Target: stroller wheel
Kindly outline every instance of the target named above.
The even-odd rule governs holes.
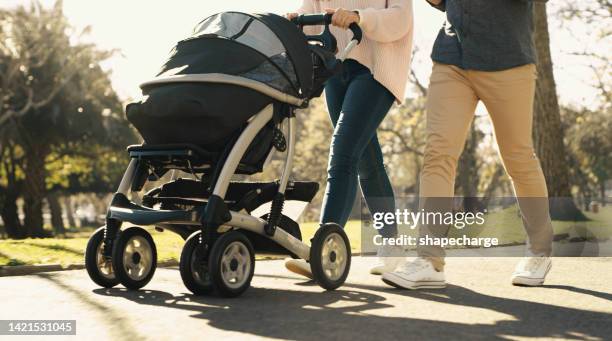
[[[320,227],[313,238],[310,253],[310,263],[314,280],[322,287],[328,290],[333,290],[341,286],[345,281],[348,275],[350,269],[351,257],[351,251],[350,244],[345,232],[339,225],[332,223],[327,223]]]
[[[196,232],[189,237],[186,242],[181,253],[179,268],[182,280],[187,289],[196,295],[205,295],[210,293],[213,291],[214,287],[211,280],[208,265],[208,258],[205,253],[205,251],[201,244],[201,232]]]
[[[236,297],[243,293],[250,285],[254,272],[255,263],[253,247],[247,237],[243,234],[237,231],[230,231],[220,236],[214,244],[210,253],[209,262],[210,277],[215,288],[221,296],[228,297]]]
[[[114,243],[112,255],[113,267],[116,276],[122,285],[129,289],[136,290],[141,288],[147,284],[153,276],[157,265],[157,254],[155,244],[150,234],[145,230],[139,227],[129,227],[119,233]]]
[[[88,242],[85,253],[85,264],[87,272],[92,281],[102,287],[109,288],[116,286],[119,282],[114,273],[111,260],[103,256],[103,252],[105,227],[103,225],[93,233]]]

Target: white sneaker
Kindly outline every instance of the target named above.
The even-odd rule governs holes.
[[[380,247],[377,252],[378,262],[375,266],[370,269],[370,273],[374,275],[382,275],[383,273],[395,271],[400,264],[405,260],[404,251],[401,246],[395,246],[385,245]]]
[[[312,271],[309,263],[304,260],[298,259],[290,259],[285,262],[285,265],[288,270],[295,273],[306,277],[310,279],[313,279]]]
[[[387,272],[382,275],[382,280],[386,283],[394,287],[414,290],[414,289],[431,288],[442,288],[446,287],[444,272],[435,270],[431,262],[420,257],[410,262],[407,262],[397,270],[393,272]]]
[[[550,271],[552,264],[550,257],[542,256],[534,256],[530,257],[525,257],[518,263],[512,276],[512,285],[533,286],[541,286],[544,282],[546,275]]]

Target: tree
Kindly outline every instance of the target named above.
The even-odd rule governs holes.
[[[105,146],[106,150],[117,150],[118,145],[129,140],[134,141],[134,136],[122,116],[117,113],[122,111],[121,103],[112,88],[108,73],[100,68],[100,62],[110,57],[114,52],[98,50],[94,45],[74,41],[75,33],[62,13],[62,1],[57,1],[53,8],[46,9],[36,1],[28,8],[20,7],[13,10],[0,12],[0,33],[2,37],[0,45],[0,84],[2,91],[0,98],[0,132],[4,135],[10,133],[10,141],[24,150],[21,166],[23,170],[24,226],[26,235],[36,237],[47,236],[43,230],[42,209],[43,200],[54,185],[49,180],[48,164],[54,159],[86,151],[86,157],[96,161],[100,155],[92,152],[95,146]],[[51,207],[56,214],[58,207],[51,192]],[[55,225],[59,227],[59,222],[55,218]],[[88,33],[86,28],[80,35]]]
[[[535,148],[540,160],[548,188],[548,193],[551,200],[551,218],[561,220],[582,220],[587,219],[574,202],[572,197],[566,148],[564,144],[564,133],[562,126],[554,76],[550,45],[546,7],[545,3],[534,3],[534,35],[537,54],[538,76],[535,98],[534,111],[534,138]]]
[[[594,193],[598,193],[604,206],[606,202],[605,183],[612,178],[612,129],[612,111],[595,111],[585,110],[577,111],[565,109],[568,121],[572,122],[568,131],[568,135],[569,145],[576,164],[575,166],[580,172],[577,176],[581,190],[589,200],[585,204],[589,202]]]
[[[589,84],[598,97],[595,102],[583,107],[573,106],[564,108],[562,115],[567,128],[567,138],[572,156],[572,182],[577,186],[584,201],[586,208],[593,197],[598,195],[603,204],[606,205],[605,183],[611,178],[612,160],[612,138],[612,88],[612,63],[610,59],[610,41],[612,37],[612,3],[608,0],[587,0],[579,2],[567,0],[560,8],[558,13],[562,19],[560,26],[571,31],[572,25],[586,25],[589,30],[589,37],[588,42],[577,44],[571,44],[570,54],[581,59],[586,66],[591,70],[592,79]],[[575,37],[579,43],[585,40],[580,37]]]

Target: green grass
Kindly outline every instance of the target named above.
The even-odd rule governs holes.
[[[359,252],[361,248],[361,239],[362,235],[361,230],[361,222],[358,220],[352,220],[347,223],[345,230],[350,242],[351,248],[353,252]],[[302,239],[308,243],[314,235],[316,231],[319,226],[318,222],[301,223],[300,226],[302,234]]]
[[[90,235],[93,230],[85,230],[87,231],[72,232],[68,233],[66,238],[31,239],[17,240],[0,240],[0,266],[13,265],[60,264],[65,265],[79,263],[83,263],[85,248]],[[154,239],[158,250],[158,261],[178,260],[183,244],[182,239],[177,235],[173,233],[161,233],[151,230]]]
[[[472,228],[462,232],[451,229],[450,235],[459,235],[465,231],[469,237],[494,237],[498,238],[500,245],[520,243],[524,243],[526,236],[517,207],[511,207],[506,209],[488,214],[485,219],[486,223],[484,228]],[[562,235],[567,234],[569,238],[578,237],[589,239],[605,240],[612,237],[612,207],[608,206],[601,209],[599,213],[584,212],[590,220],[581,222],[567,221],[553,221],[553,230],[555,235]]]
[[[60,264],[65,265],[83,262],[84,252],[89,236],[94,229],[73,229],[68,232],[65,238],[34,239],[16,240],[0,240],[0,266],[6,266],[40,264]],[[511,207],[504,210],[493,212],[487,215],[485,228],[469,228],[466,233],[472,237],[497,237],[500,244],[524,243],[525,235],[516,207]],[[595,238],[601,241],[612,237],[612,206],[606,206],[597,214],[586,212],[591,221],[585,222],[553,222],[555,234],[567,234],[573,237]],[[169,232],[160,233],[149,229],[153,236],[158,250],[158,261],[178,261],[184,241],[176,234]],[[376,232],[371,228],[362,228],[360,221],[354,220],[347,223],[346,230],[353,252],[361,252],[361,239],[371,237]],[[319,223],[311,222],[301,224],[303,239],[308,242],[314,235]],[[401,230],[402,233],[416,235],[416,231],[409,231]],[[452,228],[450,236],[457,235],[457,231]]]
[[[74,229],[69,231],[65,238],[32,239],[16,240],[0,240],[0,266],[51,264],[60,264],[65,265],[79,263],[83,263],[85,247],[93,229],[86,229],[82,230]],[[155,241],[158,253],[158,262],[171,260],[178,261],[184,242],[178,235],[170,232],[159,232],[149,229]],[[360,247],[360,221],[350,221],[347,226],[347,231],[353,251],[358,251]],[[314,235],[319,224],[313,222],[301,224],[303,240],[310,240]]]
[[[485,215],[485,224],[482,226],[475,225],[459,230],[455,228],[451,228],[448,235],[450,238],[463,236],[464,233],[467,237],[497,238],[499,245],[523,244],[526,240],[526,236],[520,216],[517,207],[513,206],[505,209],[489,213]],[[599,213],[585,212],[590,221],[581,222],[563,221],[553,221],[553,228],[554,234],[558,236],[567,235],[566,240],[573,238],[584,238],[588,240],[606,240],[612,238],[612,206],[608,206],[601,209]],[[370,227],[364,227],[361,235],[354,237],[355,239],[359,237],[369,241],[376,235],[376,231]],[[418,231],[415,229],[412,230],[405,226],[400,226],[399,230],[400,234],[414,237],[418,237]],[[362,246],[367,247],[362,251],[367,253],[375,251],[375,247],[371,241],[364,245],[357,245],[357,247]],[[351,240],[353,250],[358,252],[355,245]]]

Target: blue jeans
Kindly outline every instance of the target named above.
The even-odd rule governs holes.
[[[335,222],[344,227],[349,217],[355,200],[358,181],[370,212],[395,212],[395,203],[393,190],[383,163],[383,157],[376,130],[388,112],[394,100],[394,96],[382,85],[374,79],[369,69],[356,61],[348,59],[344,63],[344,71],[328,80],[325,87],[325,92],[328,110],[334,129],[330,148],[327,183],[321,215],[321,223]],[[387,238],[397,235],[397,228],[395,224],[382,227],[379,233]]]

